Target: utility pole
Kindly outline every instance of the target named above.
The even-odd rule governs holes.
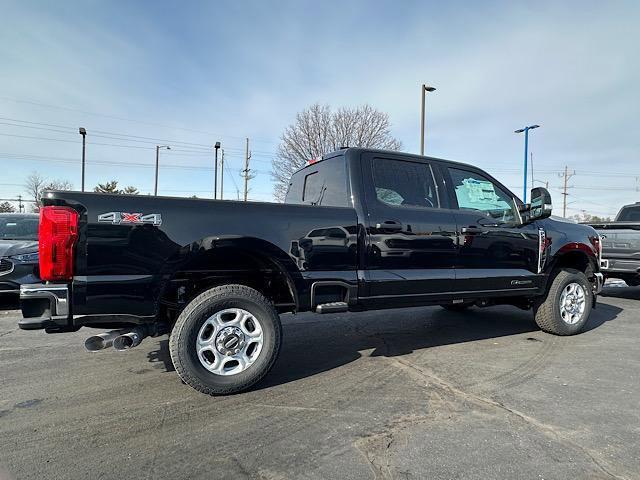
[[[23,209],[22,196],[20,195],[18,195],[19,211],[21,213],[23,213]]]
[[[224,172],[224,149],[221,149],[221,159],[220,180],[221,185],[220,190],[220,198],[222,201],[223,197],[223,193],[224,187],[223,188]]]
[[[219,151],[221,145],[219,141],[215,143],[214,148],[215,152],[214,169],[214,193],[213,198],[217,200],[217,188],[218,166],[218,149]]]
[[[575,170],[570,175],[568,172],[568,168],[569,167],[565,166],[564,174],[563,176],[564,180],[563,191],[562,193],[563,197],[563,217],[566,218],[566,213],[567,199],[568,193],[567,194],[568,185],[568,179],[575,175]]]
[[[81,127],[79,129],[79,134],[81,134],[82,138],[82,156],[81,179],[81,191],[84,192],[85,190],[85,151],[86,141],[85,143],[87,133],[85,128]]]
[[[432,92],[436,90],[436,88],[422,83],[421,88],[421,125],[420,148],[420,155],[424,155],[425,128],[425,102],[426,92]]]
[[[156,149],[156,153],[155,174],[155,181],[154,192],[154,196],[157,196],[158,186],[159,162],[159,150],[162,148],[166,148],[167,150],[171,150],[170,146],[165,145],[159,146],[157,144]]]
[[[250,179],[249,159],[251,158],[251,154],[249,151],[249,138],[246,138],[245,164],[245,167],[243,171],[244,181],[244,201],[247,202],[248,192],[248,182]]]

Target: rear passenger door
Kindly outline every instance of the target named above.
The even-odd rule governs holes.
[[[529,290],[533,291],[542,285],[542,276],[538,274],[539,231],[535,224],[522,225],[517,203],[514,196],[492,178],[478,170],[455,165],[443,167],[451,202],[457,209],[455,214],[458,232],[458,255],[456,265],[456,291],[461,292],[492,292],[526,294]]]
[[[367,289],[361,298],[369,303],[376,302],[388,307],[423,303],[431,297],[454,290],[454,267],[456,256],[456,229],[454,212],[448,208],[448,199],[440,193],[444,184],[432,164],[425,159],[382,153],[364,153],[362,162],[367,214],[366,220],[367,238],[365,253],[365,276]]]

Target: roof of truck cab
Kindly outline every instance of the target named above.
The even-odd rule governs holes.
[[[455,166],[462,166],[478,170],[483,171],[481,168],[471,164],[455,161],[434,157],[393,150],[376,149],[360,147],[346,147],[326,154],[320,159],[308,164],[294,172],[293,176],[305,169],[311,167],[326,160],[349,154],[357,154],[368,153],[386,155],[398,155],[404,157],[408,157],[414,160],[421,161],[425,161],[442,163],[446,163]]]

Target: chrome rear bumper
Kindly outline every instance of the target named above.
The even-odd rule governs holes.
[[[18,323],[19,327],[26,330],[41,329],[54,330],[66,329],[69,324],[70,313],[69,306],[69,300],[70,294],[68,285],[52,284],[26,284],[20,286],[20,301],[23,318]]]

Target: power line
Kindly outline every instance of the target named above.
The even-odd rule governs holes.
[[[161,142],[181,147],[197,147],[192,149],[195,152],[205,152],[213,148],[213,145],[175,140],[171,140],[163,138],[150,137],[92,129],[90,136],[93,137],[104,138],[123,141],[150,144],[154,144]],[[73,135],[77,134],[75,127],[65,126],[40,122],[34,122],[15,119],[7,117],[0,117],[0,120],[9,120],[9,122],[0,122],[0,125],[4,125],[16,127],[35,129]],[[277,156],[272,152],[262,151],[255,151],[262,156],[274,158]],[[228,151],[234,151],[241,154],[243,149],[235,147],[226,147]],[[29,125],[24,125],[10,122],[20,122]]]
[[[217,133],[189,128],[161,124],[159,123],[141,120],[94,112],[90,112],[74,108],[21,99],[15,99],[7,97],[0,97],[0,100],[3,100],[12,102],[29,104],[49,108],[70,111],[80,113],[87,115],[98,116],[118,120],[170,129],[186,131],[211,136],[225,137],[232,138],[241,139],[244,137],[229,135],[222,135]],[[274,141],[263,139],[255,139],[256,142],[274,144]]]
[[[53,162],[60,163],[75,164],[79,162],[79,160],[66,157],[53,157],[32,155],[10,154],[9,155],[0,153],[0,156],[22,160],[40,162]],[[138,167],[147,168],[155,168],[155,164],[151,164],[136,162],[123,162],[99,160],[95,160],[91,163],[96,165],[117,166]],[[163,162],[162,167],[174,168],[190,170],[210,170],[211,166],[184,164],[164,164]],[[251,172],[263,174],[271,174],[271,170],[263,170],[251,169]]]

